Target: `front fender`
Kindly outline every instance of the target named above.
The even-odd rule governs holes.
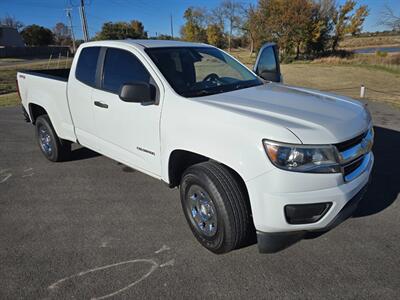
[[[274,168],[265,153],[262,141],[268,135],[279,136],[281,140],[294,143],[300,143],[297,137],[286,128],[246,116],[238,114],[222,108],[206,104],[196,100],[175,97],[174,100],[167,101],[164,108],[161,126],[162,145],[162,159],[163,163],[162,176],[164,181],[169,182],[168,171],[168,163],[171,153],[177,149],[193,152],[225,164],[234,170],[246,181],[256,177]]]

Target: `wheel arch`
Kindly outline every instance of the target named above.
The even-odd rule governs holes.
[[[181,178],[185,170],[189,167],[195,164],[207,161],[214,161],[226,167],[237,181],[245,193],[247,198],[249,199],[249,194],[244,180],[242,176],[233,168],[225,164],[206,156],[193,152],[186,150],[181,149],[177,149],[172,151],[169,157],[168,164],[168,171],[169,187],[172,188],[179,186]]]
[[[44,107],[35,103],[29,103],[28,107],[29,111],[30,118],[33,125],[35,125],[37,118],[42,115],[48,115],[50,119],[50,117],[48,113]]]

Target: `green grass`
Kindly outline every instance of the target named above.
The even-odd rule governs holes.
[[[6,94],[0,95],[0,107],[16,106],[20,104],[20,100],[17,94],[18,93],[8,93],[10,94]]]
[[[340,42],[339,46],[340,48],[351,49],[361,48],[374,47],[381,46],[379,47],[390,46],[399,46],[400,44],[400,35],[389,35],[387,36],[375,36],[367,37],[363,36],[359,37],[347,37],[342,41]]]
[[[14,64],[11,66],[6,65],[2,66],[0,64],[0,107],[9,106],[14,106],[19,104],[20,102],[16,93],[16,75],[18,71],[28,69],[33,70],[37,70],[51,68],[61,68],[70,67],[73,59],[61,59],[60,62],[53,60],[49,65],[47,60],[38,61],[30,63],[18,64]],[[16,61],[19,62],[19,60]]]
[[[397,61],[395,55],[389,55],[383,58],[376,57],[373,55],[359,55],[352,59],[343,59],[336,57],[329,57],[312,61],[300,61],[289,64],[281,64],[281,70],[286,84],[311,88],[324,91],[328,91],[358,99],[360,95],[360,86],[365,84],[366,90],[366,99],[373,101],[389,103],[400,108],[400,66]],[[256,58],[254,53],[251,57],[248,50],[244,49],[234,49],[231,54],[237,58],[252,69]],[[393,62],[388,64],[385,62]]]
[[[0,94],[4,94],[14,92],[16,91],[16,87],[15,83],[16,79],[16,70],[10,69],[0,69]]]
[[[22,62],[27,60],[28,59],[20,58],[0,58],[0,67],[2,63],[5,62],[9,63],[10,62]]]
[[[368,100],[388,103],[400,108],[400,74],[389,72],[378,67],[354,65],[340,65],[318,64],[314,63],[306,64],[283,64],[281,68],[285,83],[292,85],[307,87],[319,90],[332,92],[338,94],[347,96],[358,99],[360,95],[360,86],[363,85],[366,87],[366,99]]]
[[[329,91],[355,98],[359,97],[360,86],[365,84],[367,92],[366,94],[368,100],[390,103],[400,108],[400,74],[398,65],[374,65],[367,62],[361,63],[355,61],[351,62],[337,62],[333,60],[319,61],[298,62],[290,64],[283,64],[281,68],[285,83],[288,84],[312,88],[325,91]],[[12,67],[0,66],[0,106],[14,106],[18,104],[19,100],[16,93],[15,81],[17,69],[45,69],[48,63],[44,61]],[[236,49],[231,53],[249,67],[252,68],[256,57],[254,53],[251,57],[246,49]],[[58,64],[54,60],[49,67],[54,69]],[[65,67],[65,61],[61,62],[60,67]]]

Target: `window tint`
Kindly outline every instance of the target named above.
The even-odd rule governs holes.
[[[82,82],[91,86],[95,86],[96,76],[96,70],[97,62],[100,50],[100,47],[89,47],[82,49],[81,53],[80,53],[75,75],[78,80]]]
[[[118,49],[108,48],[106,54],[103,72],[103,83],[102,88],[111,92],[118,93],[123,84],[124,84],[136,81],[140,81],[150,83],[150,75],[145,68],[137,58],[132,54],[126,51]]]
[[[260,74],[263,72],[276,72],[277,70],[275,55],[273,47],[267,47],[262,51],[258,64],[257,68],[257,72]]]

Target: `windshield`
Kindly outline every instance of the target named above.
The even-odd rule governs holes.
[[[171,47],[169,48],[149,48],[145,50],[160,70],[169,83],[178,94],[187,97],[195,97],[226,92],[234,90],[246,88],[262,84],[262,81],[255,76],[251,72],[229,56],[223,52],[216,48],[208,47]]]

